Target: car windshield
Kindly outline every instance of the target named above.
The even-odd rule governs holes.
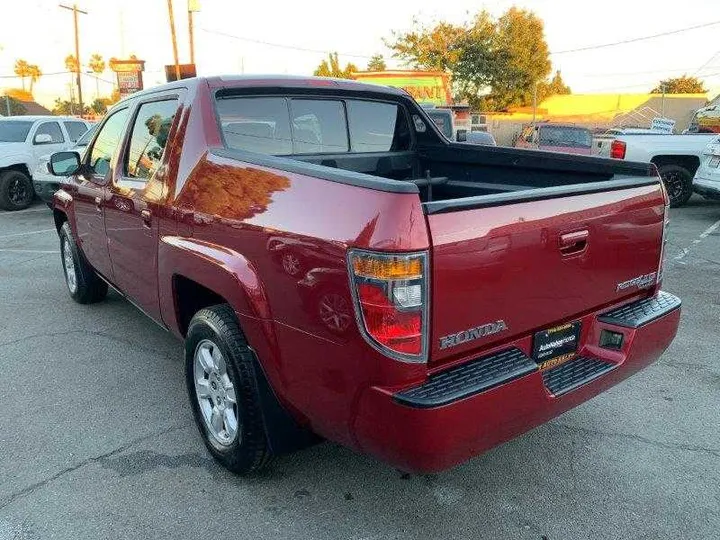
[[[34,122],[26,121],[7,121],[0,121],[0,142],[24,142]]]
[[[98,124],[94,124],[76,141],[76,146],[80,147],[84,147],[88,145],[90,140],[95,132],[97,128]]]
[[[590,131],[586,129],[580,128],[567,127],[543,126],[540,130],[540,145],[545,146],[571,147],[578,148],[589,148],[592,144],[592,139]]]

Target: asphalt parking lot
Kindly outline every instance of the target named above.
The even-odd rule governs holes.
[[[113,292],[106,302],[87,307],[74,304],[67,295],[50,211],[40,204],[22,212],[0,214],[0,539],[159,538],[437,539],[704,539],[719,538],[720,520],[720,205],[694,197],[687,207],[673,210],[665,288],[684,299],[681,329],[671,348],[657,363],[617,387],[561,417],[460,467],[438,475],[412,476],[328,442],[277,460],[268,472],[251,479],[237,478],[213,463],[194,427],[183,384],[181,344]]]

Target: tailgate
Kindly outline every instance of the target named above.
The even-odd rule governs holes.
[[[664,210],[664,202],[660,184],[497,206],[452,211],[427,215],[432,240],[431,363],[454,355],[522,336],[564,322],[573,320],[583,313],[637,294],[638,284],[626,284],[629,280],[657,272],[660,258]]]

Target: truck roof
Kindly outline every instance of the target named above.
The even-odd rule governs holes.
[[[310,87],[326,88],[333,88],[340,91],[368,92],[407,97],[408,95],[404,90],[387,86],[363,83],[352,80],[322,77],[283,75],[223,75],[208,77],[195,77],[172,82],[150,88],[133,94],[122,101],[144,95],[177,88],[194,87],[205,82],[211,89],[225,88],[277,87],[284,89],[306,89]]]

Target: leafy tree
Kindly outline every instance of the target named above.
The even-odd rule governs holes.
[[[367,71],[383,71],[387,69],[386,62],[381,54],[374,54],[370,59],[367,66]]]
[[[28,66],[28,76],[30,79],[30,85],[29,92],[32,94],[34,83],[36,83],[43,74],[38,65],[32,64]]]
[[[548,97],[555,95],[563,95],[572,93],[571,88],[566,84],[562,78],[560,70],[557,70],[552,79],[548,82],[542,81],[538,86],[538,102],[539,102]]]
[[[329,54],[328,59],[322,61],[318,67],[314,72],[315,76],[331,77],[348,79],[352,78],[352,74],[358,71],[358,69],[353,63],[348,63],[345,68],[341,68],[337,52]]]
[[[79,67],[77,60],[74,55],[71,54],[66,57],[64,63],[65,61],[65,66],[67,70],[73,73],[75,73],[78,71]]]
[[[8,100],[10,105],[10,115],[22,115],[26,114],[27,110],[20,100],[10,96],[0,96],[0,115],[7,115],[7,106]]]
[[[56,115],[74,115],[78,113],[78,106],[77,104],[67,100],[63,100],[60,98],[56,98],[52,113]],[[91,108],[84,104],[83,110],[83,114],[87,115],[92,114]]]
[[[535,85],[544,81],[551,72],[548,47],[545,40],[543,22],[533,12],[513,7],[496,20],[486,11],[480,11],[467,23],[461,26],[441,21],[430,28],[419,25],[415,20],[415,28],[407,33],[393,33],[393,39],[386,41],[386,45],[394,51],[394,55],[413,68],[445,71],[452,75],[454,93],[461,99],[467,99],[473,107],[500,109],[531,102]]]
[[[663,93],[663,86],[664,88],[664,92],[670,94],[693,93],[706,93],[707,91],[704,87],[702,82],[697,77],[685,75],[674,78],[669,78],[661,81],[651,92],[656,94]]]
[[[30,75],[30,64],[26,60],[22,59],[18,59],[15,63],[14,68],[14,73],[21,79],[22,89],[25,90],[25,78]]]
[[[107,111],[108,107],[107,98],[96,98],[90,105],[91,111],[97,115],[104,115]]]
[[[88,65],[95,74],[102,74],[106,68],[106,64],[102,56],[97,53],[91,55]]]

